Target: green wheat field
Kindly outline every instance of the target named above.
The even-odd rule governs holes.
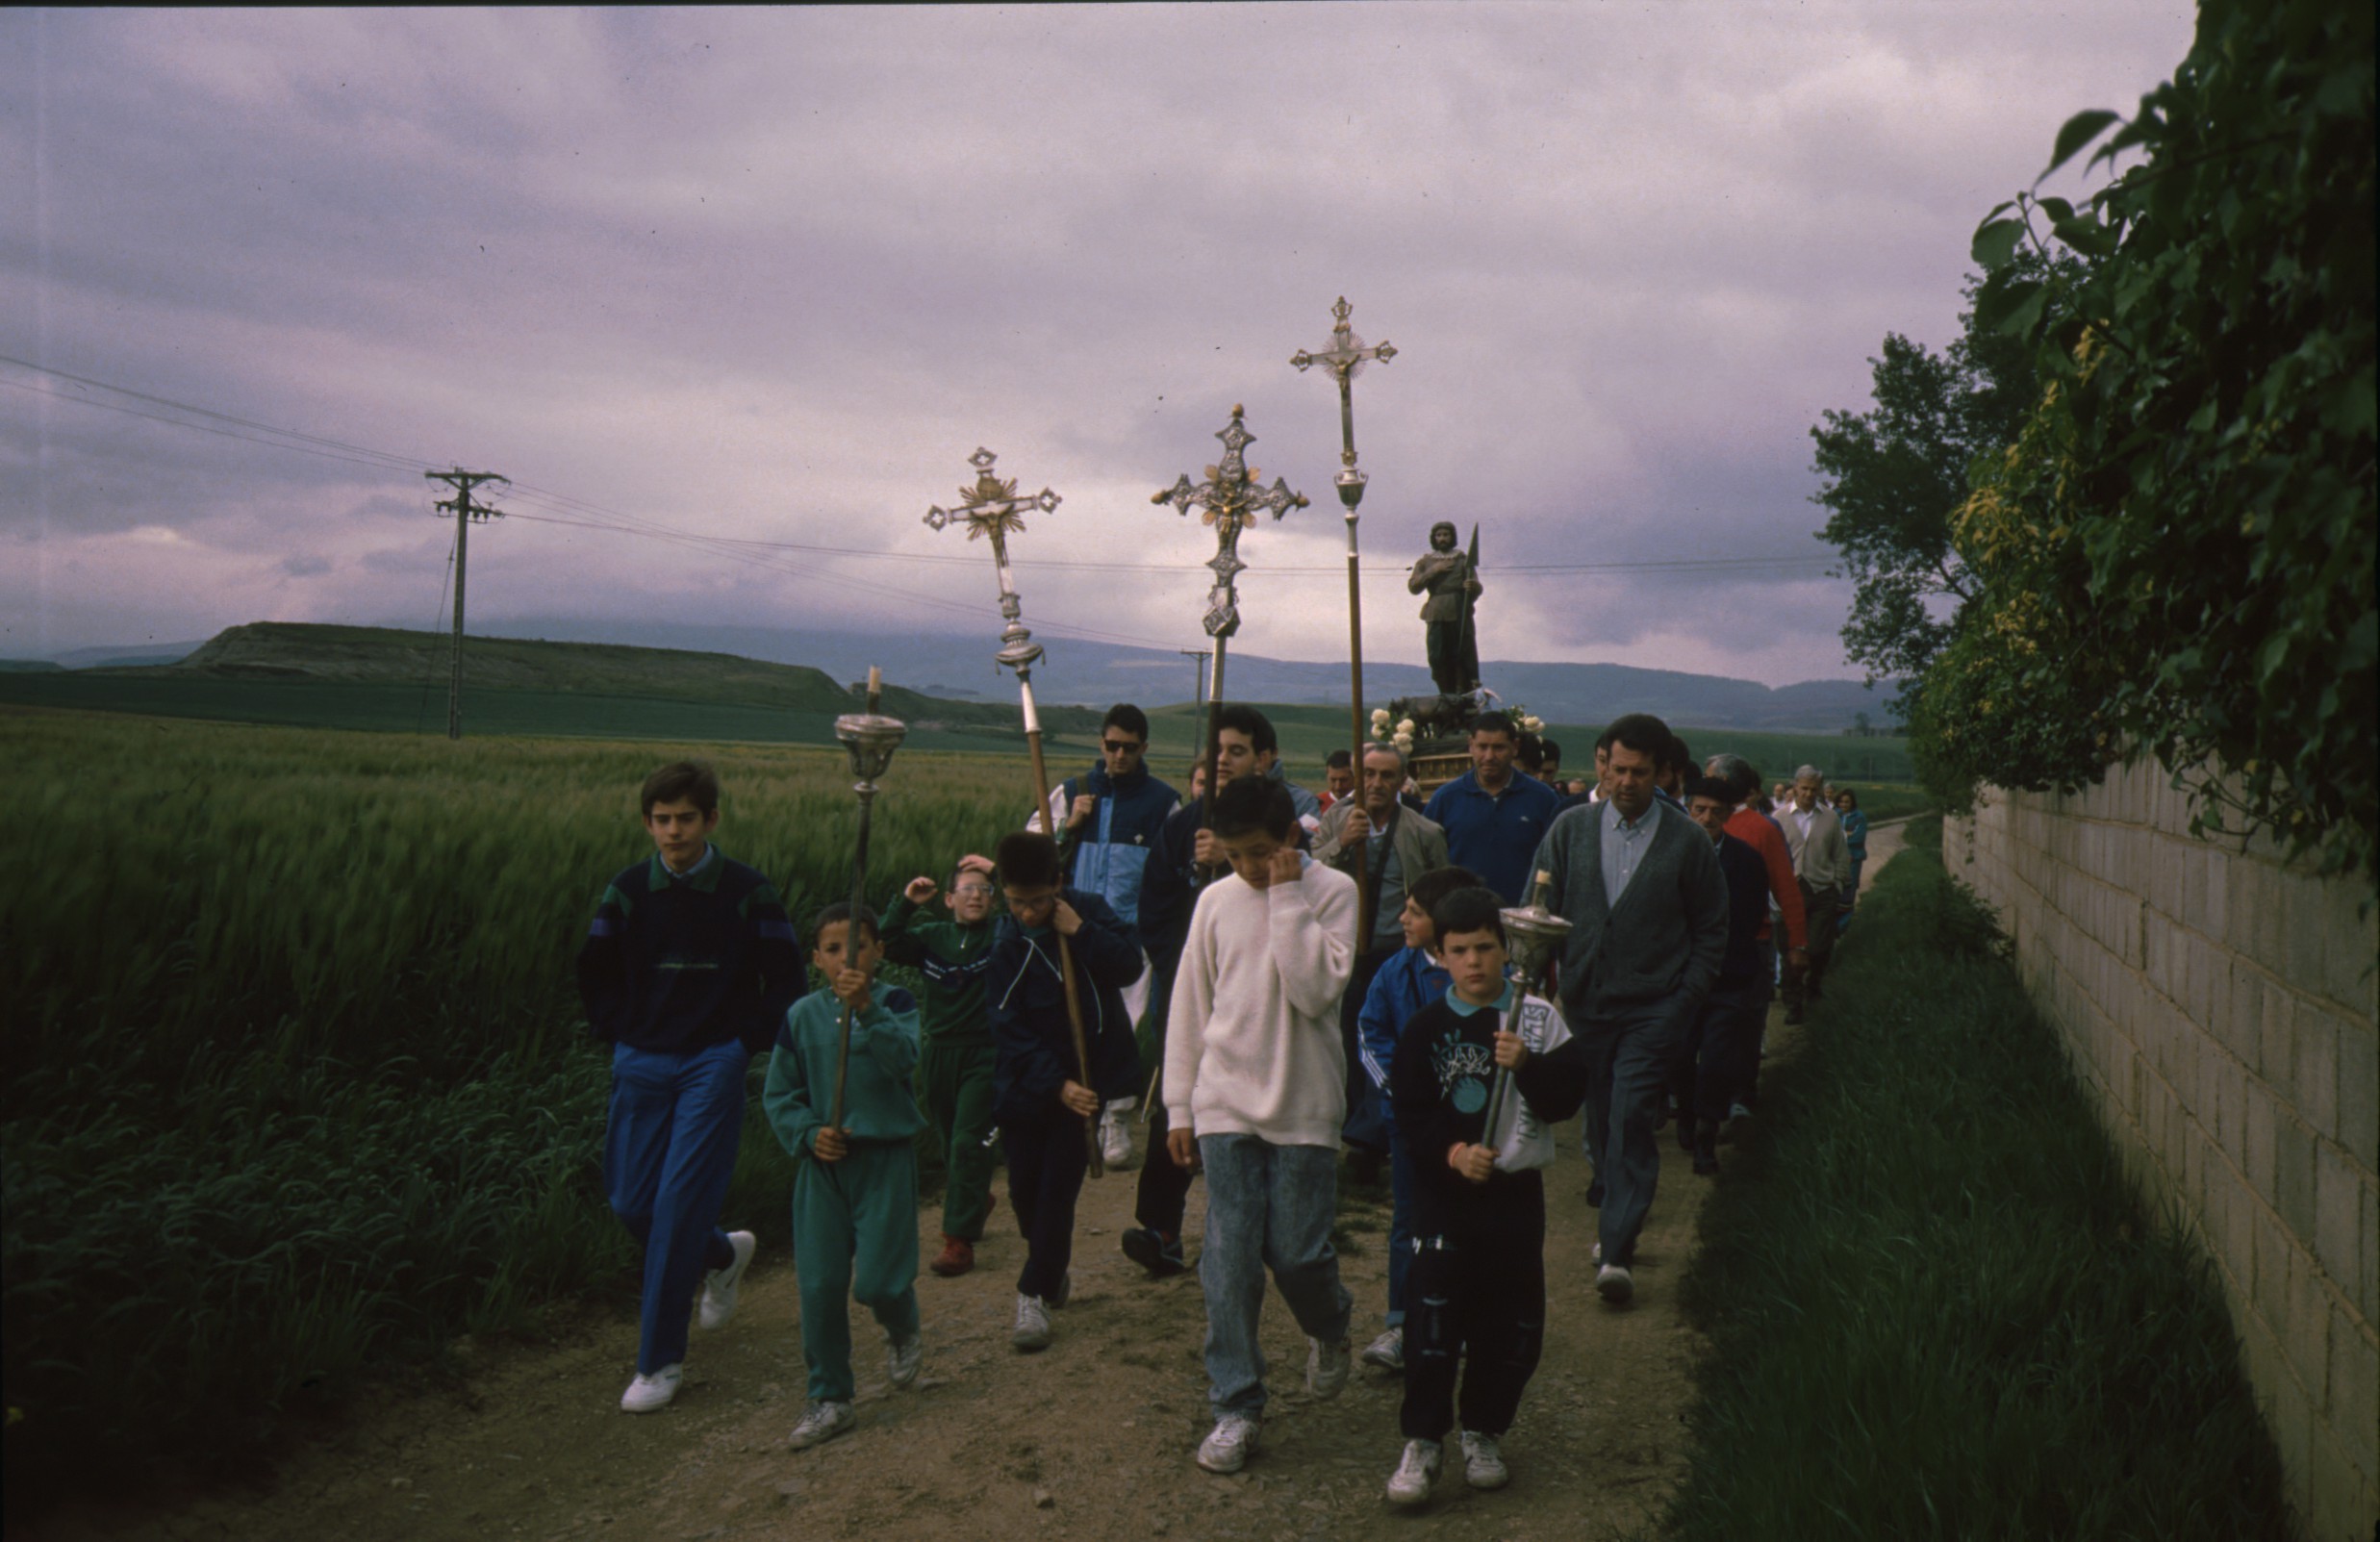
[[[531,1331],[553,1302],[633,1295],[633,1257],[598,1189],[608,1060],[585,1039],[571,959],[607,876],[647,851],[635,788],[661,760],[705,753],[725,781],[720,847],[776,881],[798,923],[848,890],[856,804],[840,750],[780,744],[433,737],[0,705],[19,789],[8,880],[0,885],[0,1160],[5,1163],[5,1365],[10,1467],[70,1481],[164,1454],[205,1460],[251,1450],[382,1369],[432,1361],[456,1335]],[[940,750],[926,735],[897,759],[877,805],[869,890],[875,902],[1025,822],[1033,795],[1021,753]],[[735,1224],[782,1234],[792,1172],[759,1120],[755,1096],[728,1210]],[[1346,719],[1327,708],[1280,711],[1289,757],[1308,780]],[[1695,734],[1780,764],[1829,741]],[[1159,772],[1189,757],[1187,709],[1159,713]],[[1088,741],[1052,748],[1053,777],[1089,763]]]

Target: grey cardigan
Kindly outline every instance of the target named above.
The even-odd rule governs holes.
[[[1533,871],[1553,873],[1553,909],[1573,923],[1560,967],[1560,994],[1575,1024],[1592,1016],[1678,996],[1680,1012],[1698,1006],[1711,991],[1727,949],[1729,891],[1710,838],[1685,815],[1657,796],[1652,807],[1658,819],[1650,843],[1614,909],[1606,899],[1602,865],[1602,823],[1610,815],[1605,802],[1576,807],[1557,816],[1534,854]]]

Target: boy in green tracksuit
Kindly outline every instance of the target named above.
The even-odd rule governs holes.
[[[985,1006],[983,977],[995,931],[993,912],[993,863],[973,853],[958,860],[945,902],[952,918],[947,922],[926,912],[938,887],[929,876],[915,877],[887,910],[882,938],[887,958],[920,970],[924,979],[919,1093],[943,1153],[947,1177],[941,1227],[944,1247],[928,1266],[938,1277],[955,1277],[969,1273],[991,1208],[991,1180],[997,1157],[987,1142],[993,1127],[994,1042]]]
[[[838,902],[818,916],[812,962],[832,989],[806,997],[786,1013],[764,1086],[764,1109],[772,1129],[798,1162],[792,1210],[809,1403],[789,1442],[798,1450],[847,1432],[854,1423],[848,1302],[853,1296],[869,1307],[890,1341],[889,1379],[896,1388],[914,1383],[922,1359],[922,1334],[915,1280],[918,1264],[915,1136],[924,1126],[911,1088],[919,1052],[919,1009],[909,993],[873,980],[883,952],[874,917],[866,907]],[[854,1012],[841,1124],[832,1124],[844,1009]]]

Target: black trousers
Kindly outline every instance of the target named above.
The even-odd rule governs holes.
[[[1448,1225],[1433,1231],[1418,1219],[1406,1292],[1405,1391],[1399,1418],[1405,1438],[1442,1441],[1459,1414],[1461,1429],[1500,1438],[1508,1429],[1542,1352],[1545,1315],[1544,1193],[1539,1174],[1524,1172],[1496,1177],[1482,1189],[1465,1188],[1464,1200]]]
[[[1770,979],[1765,972],[1753,978],[1717,984],[1687,1027],[1670,1087],[1678,1101],[1681,1120],[1690,1128],[1695,1120],[1723,1121],[1734,1101],[1747,1101],[1759,1062],[1760,1037],[1765,1019]]]
[[[1160,1074],[1149,1109],[1147,1150],[1136,1179],[1135,1219],[1139,1225],[1177,1238],[1180,1233],[1193,1172],[1177,1167],[1165,1150],[1168,1124]],[[1152,967],[1151,1004],[1147,1015],[1156,1065],[1162,1067],[1171,996],[1185,937],[1151,938],[1147,945]]]
[[[1020,1294],[1049,1300],[1055,1298],[1071,1261],[1076,1205],[1089,1168],[1084,1119],[1055,1106],[1027,1120],[1001,1123],[1001,1136],[1009,1175],[1010,1200],[1028,1251],[1016,1286]]]

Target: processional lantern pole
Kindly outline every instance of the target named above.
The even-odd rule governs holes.
[[[906,725],[897,719],[881,714],[881,670],[872,665],[869,673],[865,713],[843,715],[836,720],[833,730],[847,751],[854,777],[853,790],[859,800],[859,821],[853,859],[850,918],[846,925],[845,959],[847,963],[859,951],[859,912],[865,903],[867,868],[873,802],[879,789],[876,781],[886,773],[894,754],[905,737]],[[843,1127],[848,1070],[855,1015],[853,1003],[844,1002],[830,1124],[838,1131]]]
[[[995,662],[1016,674],[1039,817],[1044,832],[1057,845],[1058,831],[1051,815],[1042,728],[1030,681],[1031,667],[1045,653],[1024,623],[1004,538],[1024,530],[1023,515],[1028,511],[1054,512],[1062,499],[1046,486],[1039,493],[1018,497],[1015,479],[999,479],[994,470],[997,455],[981,446],[969,458],[977,474],[975,483],[960,487],[960,502],[954,510],[933,505],[923,518],[936,531],[960,522],[968,526],[969,540],[987,537],[996,568],[1004,625]],[[1094,1089],[1078,989],[1066,934],[1056,933],[1071,1036],[1081,1084]],[[1084,1133],[1092,1176],[1103,1176],[1104,1167],[1096,1122],[1086,1119]]]
[[[1351,739],[1357,805],[1360,809],[1367,745],[1363,700],[1358,509],[1368,479],[1358,468],[1353,425],[1352,380],[1369,361],[1390,362],[1398,351],[1385,341],[1368,347],[1351,331],[1352,305],[1341,295],[1332,308],[1334,322],[1330,346],[1319,352],[1298,351],[1289,362],[1302,372],[1318,364],[1325,367],[1336,383],[1340,398],[1343,443],[1341,468],[1334,480],[1346,512],[1351,687]],[[1354,868],[1357,888],[1358,932],[1355,943],[1358,957],[1369,948],[1376,922],[1374,886],[1368,873],[1368,841],[1356,844]]]
[[[1220,463],[1204,468],[1204,480],[1194,485],[1185,472],[1174,486],[1152,494],[1152,504],[1171,504],[1186,516],[1194,506],[1203,509],[1202,521],[1215,527],[1217,555],[1206,564],[1217,577],[1207,595],[1202,626],[1212,641],[1213,659],[1203,720],[1206,789],[1201,799],[1202,828],[1211,828],[1213,799],[1218,789],[1214,716],[1225,699],[1225,671],[1228,641],[1239,624],[1235,579],[1247,566],[1235,555],[1238,539],[1262,512],[1270,511],[1278,522],[1290,509],[1308,507],[1308,500],[1279,477],[1269,490],[1257,485],[1261,470],[1247,467],[1243,451],[1255,439],[1244,427],[1244,407],[1234,404],[1229,424],[1215,435],[1226,446]]]

